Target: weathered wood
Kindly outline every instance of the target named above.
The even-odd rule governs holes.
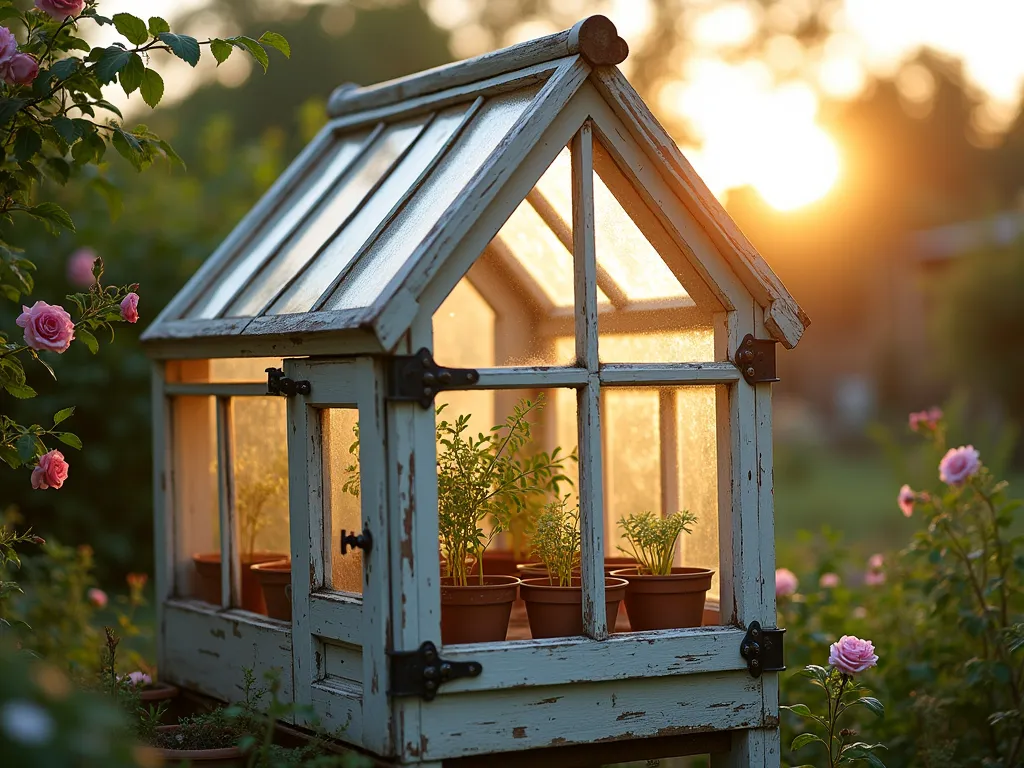
[[[584,111],[570,109],[567,105],[588,74],[589,68],[581,59],[567,60],[547,82],[513,128],[492,153],[414,251],[411,257],[381,294],[381,300],[374,308],[378,336],[383,346],[390,347],[396,340],[380,335],[380,319],[393,310],[394,298],[403,287],[418,296],[424,312],[433,313],[484,250],[518,204],[527,194],[585,119]],[[436,276],[443,269],[443,277]]]
[[[325,642],[322,646],[322,652],[324,656],[324,667],[325,679],[335,682],[342,681],[357,684],[352,688],[352,693],[361,699],[363,694],[364,680],[364,652],[360,646],[341,643]]]
[[[601,366],[600,377],[602,385],[609,386],[666,385],[730,383],[740,380],[741,376],[739,369],[732,363],[651,363],[636,364],[630,363],[606,363]]]
[[[810,321],[754,247],[699,177],[671,138],[626,79],[617,69],[609,67],[594,71],[592,81],[611,107],[618,114],[633,137],[651,155],[659,172],[664,173],[673,181],[687,207],[700,222],[748,289],[769,312],[764,322],[771,336],[791,349],[797,344]]]
[[[165,394],[166,380],[165,363],[152,362],[150,366],[151,372],[151,383],[153,466],[154,568],[154,598],[156,615],[157,665],[161,670],[164,666],[164,651],[166,644],[164,637],[164,602],[174,595],[176,546],[174,528],[175,512],[171,434],[171,417],[170,402]]]
[[[595,221],[593,186],[593,132],[588,120],[574,136],[571,143],[572,203],[573,216],[572,235],[572,250],[574,257],[574,291],[576,311],[575,341],[577,365],[588,373],[587,383],[577,392],[577,409],[579,452],[579,491],[583,627],[585,634],[596,640],[606,640],[609,634],[605,605],[602,464],[599,398],[600,394],[598,342],[597,291],[598,280],[595,241]]]
[[[329,591],[311,595],[309,630],[312,634],[334,639],[360,647],[364,643],[363,620],[364,607],[361,599],[349,596],[332,594]]]
[[[336,731],[344,741],[361,746],[361,736],[367,725],[363,707],[362,694],[363,686],[347,685],[341,680],[325,680],[314,683],[311,688],[311,697],[314,709],[322,726],[329,731]]]
[[[586,384],[589,379],[589,374],[585,369],[574,367],[539,366],[533,367],[484,368],[477,369],[480,376],[478,384],[466,389],[517,389],[563,387],[580,387]]]
[[[777,724],[774,728],[744,730],[731,732],[731,746],[728,752],[711,754],[711,768],[779,768],[781,759],[781,746]]]
[[[738,653],[745,631],[732,627],[713,626],[689,629],[611,634],[603,643],[581,638],[518,641],[513,643],[460,645],[446,648],[444,657],[453,661],[479,661],[484,669],[480,677],[455,680],[440,688],[440,696],[454,695],[468,691],[481,691],[543,686],[581,685],[595,682],[701,674],[712,672],[746,671],[746,662]],[[679,685],[684,687],[692,684],[680,678]]]
[[[369,109],[373,109],[512,72],[560,58],[580,53],[594,66],[622,63],[628,54],[628,45],[618,36],[613,23],[604,16],[590,16],[570,29],[476,57],[364,88],[353,88],[345,86],[335,90],[328,103],[328,114],[332,117]]]
[[[242,357],[275,357],[279,359],[298,356],[379,354],[384,351],[374,334],[364,329],[351,329],[333,330],[322,328],[312,331],[297,331],[293,334],[264,337],[254,335],[242,336],[235,334],[222,337],[192,338],[186,334],[174,339],[158,339],[145,344],[145,351],[150,358],[167,360]]]
[[[198,601],[172,600],[164,604],[165,622],[163,651],[164,665],[160,667],[161,679],[222,700],[237,701],[242,698],[244,669],[252,669],[258,678],[263,671],[277,670],[280,675],[281,687],[279,695],[285,701],[292,700],[292,659],[291,636],[285,625],[246,612],[222,611]]]
[[[163,391],[168,396],[182,395],[187,396],[211,396],[223,398],[240,397],[265,397],[268,393],[266,384],[228,383],[204,383],[169,383],[164,386]]]
[[[761,686],[745,671],[692,676],[682,680],[672,677],[482,692],[440,697],[421,708],[424,738],[418,759],[445,759],[468,755],[523,750],[571,744],[603,743],[619,740],[699,733],[708,731],[755,727],[761,724]]]

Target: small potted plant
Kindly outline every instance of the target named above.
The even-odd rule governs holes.
[[[538,518],[533,538],[534,553],[547,569],[547,578],[524,578],[520,586],[521,594],[525,603],[532,636],[536,638],[575,636],[583,634],[581,579],[579,575],[580,555],[579,505],[569,506],[567,496],[549,504]],[[622,578],[606,577],[606,610],[609,626],[613,627],[620,603],[625,595],[627,582]]]
[[[701,626],[706,595],[710,588],[714,571],[702,568],[672,567],[675,549],[680,533],[690,533],[697,517],[685,509],[662,519],[649,511],[631,515],[621,519],[619,524],[630,549],[619,549],[637,561],[638,566],[613,571],[613,575],[626,579],[629,584],[625,595],[626,608],[632,629],[638,631]]]
[[[512,516],[524,509],[531,494],[557,493],[559,484],[568,481],[562,473],[564,459],[557,448],[550,454],[542,452],[523,457],[521,450],[531,442],[530,415],[543,407],[543,397],[534,402],[524,400],[517,404],[505,422],[474,438],[468,431],[470,415],[459,415],[453,423],[443,419],[437,424],[438,456],[438,505],[439,537],[445,568],[441,582],[442,624],[442,643],[453,643],[499,641],[505,639],[512,606],[516,598],[519,579],[508,575],[486,575],[483,555],[497,534],[506,529]]]
[[[270,523],[267,507],[272,500],[287,498],[287,456],[283,451],[275,458],[273,471],[246,471],[247,464],[259,467],[265,466],[266,459],[256,452],[255,447],[250,447],[237,456],[234,469],[236,479],[245,481],[237,483],[235,503],[239,522],[239,538],[242,591],[241,600],[243,609],[267,615],[267,607],[257,575],[251,570],[251,565],[288,559],[288,552],[265,552],[256,550],[257,535]],[[193,558],[197,576],[197,596],[206,602],[219,606],[221,591],[221,552],[195,554]]]

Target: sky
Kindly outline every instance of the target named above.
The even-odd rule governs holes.
[[[972,119],[978,140],[998,134],[1015,116],[1024,79],[1024,46],[1019,43],[1024,24],[1024,0],[828,0],[828,36],[825,44],[806,51],[789,33],[810,10],[810,0],[782,0],[767,14],[756,0],[694,0],[685,21],[691,53],[666,80],[652,103],[654,110],[684,122],[695,142],[683,150],[714,192],[724,199],[730,189],[751,184],[776,210],[796,210],[824,196],[842,178],[843,150],[818,122],[823,98],[852,98],[861,93],[871,75],[895,76],[901,96],[910,106],[926,109],[934,84],[924,67],[903,67],[924,46],[963,61],[966,79],[986,99]],[[497,41],[472,24],[474,10],[483,0],[420,0],[435,23],[451,31],[453,54],[465,57],[554,31],[546,20],[526,18]],[[652,0],[563,0],[567,10],[578,4],[581,17],[599,8],[615,21],[623,38],[636,44],[648,31]],[[233,56],[225,66],[215,71],[210,62],[194,74],[181,62],[161,62],[169,101],[184,97],[198,78],[217,77],[226,84],[242,82],[252,69],[245,56]],[[764,59],[726,62],[721,55],[746,44],[761,24],[771,30]],[[144,15],[162,14],[171,17],[182,10],[204,5],[203,0],[147,0]],[[103,11],[108,15],[121,11],[140,13],[138,0],[104,0]]]

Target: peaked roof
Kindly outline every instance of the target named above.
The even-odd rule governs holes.
[[[224,356],[244,354],[260,340],[277,339],[279,354],[314,354],[314,347],[287,349],[289,341],[317,336],[325,340],[367,331],[378,346],[389,350],[412,323],[422,301],[431,302],[430,283],[445,270],[467,270],[494,234],[474,235],[474,226],[498,197],[525,196],[541,173],[519,168],[538,146],[548,152],[544,168],[563,147],[543,148],[544,135],[564,122],[569,138],[586,116],[567,115],[567,106],[584,83],[591,82],[712,241],[744,287],[766,311],[765,326],[773,338],[792,348],[810,321],[702,181],[615,65],[624,60],[629,50],[608,18],[593,15],[566,31],[479,57],[367,88],[343,86],[333,93],[327,110],[332,119],[145,332],[143,341],[173,350],[199,338],[223,343]]]

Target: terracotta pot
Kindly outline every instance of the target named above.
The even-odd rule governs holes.
[[[710,588],[714,571],[700,568],[674,567],[668,576],[638,575],[636,567],[613,571],[613,575],[628,581],[625,600],[631,627],[634,631],[695,627],[702,626],[706,593]]]
[[[637,562],[634,558],[625,556],[604,557],[604,569],[606,575],[611,575],[613,571],[628,568],[636,568]]]
[[[520,586],[522,597],[525,602],[532,636],[536,638],[583,636],[582,603],[582,589],[579,579],[574,579],[570,587],[551,586],[546,578],[524,579]],[[619,605],[625,594],[627,583],[624,579],[606,577],[606,612],[609,629],[613,628]]]
[[[512,606],[516,599],[519,578],[503,575],[485,576],[483,586],[474,577],[467,586],[456,586],[451,578],[441,578],[441,600],[442,608],[441,621],[442,643],[449,644],[502,641],[506,639]]]
[[[243,753],[237,746],[225,748],[194,750],[181,750],[162,748],[157,748],[156,751],[166,766],[173,766],[198,764],[206,768],[237,768],[246,765]],[[157,726],[157,731],[163,733],[172,732],[180,728],[179,725]]]
[[[256,552],[241,557],[242,602],[241,609],[266,615],[266,606],[259,583],[249,567],[254,564],[289,558],[287,553]],[[199,599],[214,605],[220,605],[221,558],[219,553],[202,553],[193,556],[197,576],[196,595]]]
[[[156,704],[160,702],[167,701],[177,697],[180,693],[179,689],[175,686],[165,683],[155,682],[143,688],[138,692],[139,698],[143,705]]]
[[[524,579],[537,579],[542,578],[546,580],[549,576],[547,568],[543,563],[535,562],[521,563],[516,566],[519,578]]]
[[[547,568],[541,563],[530,562],[518,564],[517,567],[519,577],[523,579],[532,578],[546,578],[548,575]],[[625,568],[636,566],[636,562],[633,558],[623,557],[606,557],[604,561],[604,567],[605,575],[609,576],[613,571]],[[581,569],[577,568],[574,571],[577,575]]]
[[[290,559],[280,560],[254,564],[250,567],[261,587],[267,611],[267,615],[272,618],[290,622],[292,617],[291,572]]]

